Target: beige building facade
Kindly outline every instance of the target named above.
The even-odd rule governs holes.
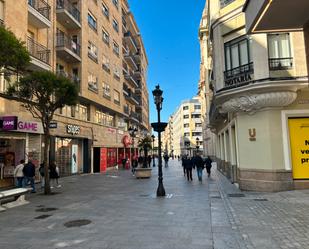
[[[33,71],[42,70],[48,70],[69,78],[76,84],[79,90],[79,100],[77,106],[67,106],[56,113],[52,133],[51,158],[59,164],[61,176],[79,173],[100,172],[117,165],[124,156],[131,158],[137,151],[137,138],[132,145],[132,140],[128,132],[129,127],[135,127],[139,130],[137,137],[150,132],[149,117],[149,106],[147,83],[147,57],[140,32],[126,0],[93,0],[89,1],[51,0],[46,1],[38,0],[20,1],[0,0],[0,23],[8,28],[19,38],[24,41],[31,56],[31,63],[29,70]],[[42,160],[42,127],[38,120],[33,119],[18,103],[3,98],[8,84],[3,74],[0,78],[0,116],[1,120],[13,118],[18,125],[12,129],[0,128],[1,187],[12,183],[12,170],[20,159],[33,159],[37,167]]]
[[[234,182],[238,183],[241,189],[257,191],[277,191],[308,187],[309,176],[302,170],[306,160],[306,155],[301,155],[307,140],[303,136],[300,140],[301,127],[306,127],[306,119],[302,119],[308,116],[308,75],[305,48],[304,35],[303,31],[293,32],[286,31],[282,32],[262,33],[250,35],[246,30],[246,19],[242,10],[246,1],[240,0],[221,1],[215,0],[209,0],[208,5],[209,36],[212,46],[212,67],[214,95],[209,113],[210,125],[216,136],[216,155],[219,169]],[[294,160],[298,165],[293,165]]]
[[[197,151],[202,152],[203,150],[203,135],[201,113],[201,105],[199,97],[195,97],[190,100],[184,100],[177,109],[173,115],[173,127],[172,129],[173,133],[172,137],[173,143],[173,154],[176,156],[186,155],[193,156]]]
[[[168,154],[166,155],[173,156],[174,154],[174,149],[173,144],[174,146],[173,135],[173,116],[172,114],[169,118],[167,125],[164,132],[162,134],[162,149],[163,153]]]

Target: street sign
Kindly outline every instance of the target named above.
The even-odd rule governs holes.
[[[50,130],[51,129],[53,129],[57,128],[57,122],[55,121],[51,121],[49,125]]]

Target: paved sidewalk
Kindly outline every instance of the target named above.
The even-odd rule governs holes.
[[[242,193],[225,179],[220,173],[214,172],[210,179],[204,176],[203,182],[199,184],[195,173],[193,182],[187,182],[184,178],[180,164],[176,161],[170,161],[170,166],[163,169],[164,175],[164,184],[167,194],[167,198],[155,198],[157,183],[157,166],[153,171],[153,175],[151,179],[138,180],[131,176],[130,172],[121,170],[100,174],[68,177],[61,179],[62,188],[55,190],[57,194],[50,196],[45,196],[39,193],[29,196],[30,204],[8,210],[0,214],[0,249],[74,248],[79,249],[221,249],[240,249],[309,248],[309,215],[307,211],[309,207],[309,191],[294,191],[274,194]],[[78,220],[90,224],[74,227],[66,227],[65,223]],[[68,225],[83,225],[74,222]]]

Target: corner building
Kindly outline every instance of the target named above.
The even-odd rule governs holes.
[[[141,134],[148,133],[150,129],[149,120],[148,93],[146,79],[148,62],[142,39],[133,15],[130,11],[127,1],[123,0],[87,1],[52,0],[46,1],[39,0],[31,1],[0,0],[0,16],[1,24],[13,31],[17,37],[26,42],[27,48],[31,55],[31,64],[28,70],[49,70],[69,78],[76,84],[79,90],[79,98],[77,106],[67,106],[55,113],[50,152],[51,159],[56,161],[60,169],[61,176],[81,173],[100,172],[117,165],[125,154],[130,159],[134,153],[132,148],[137,147],[137,143],[133,145],[128,132],[128,127],[137,127]],[[17,103],[3,98],[8,83],[2,74],[0,80],[0,90],[2,95],[0,99],[0,120],[12,120],[17,123],[15,127],[0,127],[0,158],[1,172],[0,187],[12,185],[12,171],[20,159],[33,159],[37,167],[42,160],[43,132],[40,122],[36,120]]]
[[[305,163],[301,164],[303,158],[298,151],[304,150],[307,136],[300,139],[301,127],[306,127],[307,121],[303,118],[308,116],[308,75],[305,48],[304,35],[303,31],[262,33],[250,35],[246,31],[245,15],[242,11],[245,1],[241,0],[210,0],[208,2],[209,37],[212,47],[212,70],[211,81],[214,90],[213,99],[209,113],[210,125],[216,136],[216,154],[219,170],[234,182],[238,183],[241,189],[257,191],[277,191],[304,188],[308,187],[309,171],[304,170]],[[292,163],[297,160],[297,164]]]

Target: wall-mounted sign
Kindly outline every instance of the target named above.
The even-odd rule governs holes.
[[[1,118],[0,128],[2,128],[4,130],[17,130],[17,124],[18,118],[15,116],[5,116]]]
[[[58,127],[57,124],[57,122],[55,121],[51,121],[49,127],[50,129],[54,129]]]
[[[132,143],[130,137],[127,135],[125,135],[122,140],[122,142],[124,145],[124,147],[127,147]]]
[[[80,134],[80,126],[74,125],[67,125],[67,133],[72,135],[76,135]]]
[[[253,129],[249,129],[249,140],[252,141],[256,141],[256,130],[254,127]]]

